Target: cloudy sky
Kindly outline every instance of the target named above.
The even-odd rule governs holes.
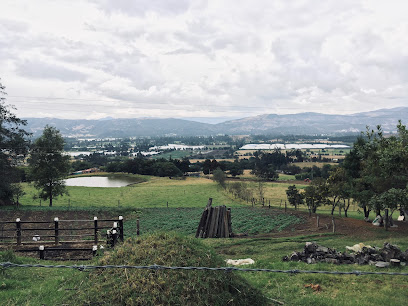
[[[246,1],[242,0],[114,0],[2,0],[0,10],[0,78],[8,93],[7,102],[17,107],[16,113],[22,117],[48,117],[97,119],[107,117],[120,117],[237,118],[267,113],[288,114],[308,111],[345,114],[408,105],[408,0],[356,0],[273,0]]]

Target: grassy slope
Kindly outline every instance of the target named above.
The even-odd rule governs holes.
[[[125,187],[115,188],[81,187],[67,187],[69,194],[68,196],[59,197],[53,201],[53,205],[57,207],[68,207],[69,203],[72,208],[81,207],[118,207],[118,199],[120,207],[131,207],[135,208],[148,207],[165,207],[169,201],[169,207],[202,207],[206,205],[209,197],[212,197],[214,205],[242,206],[243,202],[239,200],[234,200],[225,195],[212,180],[201,178],[188,178],[185,180],[181,180],[165,178],[152,177],[149,181]],[[36,192],[33,186],[24,183],[24,191],[27,193],[22,197],[20,201],[22,205],[39,206],[40,200],[32,200]],[[49,205],[42,201],[42,205]]]
[[[311,274],[304,274],[292,275],[276,273],[241,273],[251,284],[260,289],[267,296],[283,302],[287,305],[369,305],[376,304],[405,305],[408,298],[408,278],[404,276],[358,276]],[[225,259],[230,258],[236,259],[250,257],[256,261],[252,267],[261,268],[293,270],[291,269],[306,270],[349,271],[359,270],[364,271],[379,271],[379,269],[371,266],[345,265],[337,265],[322,263],[311,265],[299,262],[283,262],[281,257],[291,254],[294,250],[301,251],[306,241],[315,241],[322,245],[335,248],[341,251],[345,251],[345,246],[361,242],[382,247],[385,240],[397,244],[404,250],[408,247],[408,243],[404,237],[389,238],[386,233],[381,234],[374,240],[364,241],[364,239],[334,235],[307,237],[275,238],[276,239],[264,238],[229,240],[225,239],[217,240],[205,240],[206,244],[216,248],[217,252],[222,254]],[[310,284],[319,284],[322,288],[322,292],[316,292],[303,286]],[[407,272],[407,268],[389,268],[384,271],[398,271]]]

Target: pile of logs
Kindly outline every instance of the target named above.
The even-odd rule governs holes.
[[[226,206],[222,206],[212,207],[212,198],[210,198],[206,207],[201,217],[199,225],[196,232],[196,238],[228,238],[233,236],[231,225],[231,210],[229,207],[227,210]]]

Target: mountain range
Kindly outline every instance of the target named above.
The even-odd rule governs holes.
[[[374,129],[378,124],[382,126],[385,132],[395,131],[399,119],[406,125],[408,121],[408,107],[391,108],[345,115],[333,115],[309,112],[283,115],[271,114],[266,114],[227,121],[215,124],[206,123],[189,120],[170,118],[165,119],[151,118],[117,119],[110,118],[98,120],[45,118],[25,118],[28,124],[26,129],[36,136],[40,135],[45,125],[55,126],[65,137],[92,137],[101,138],[114,137],[118,138],[142,136],[204,136],[221,134],[236,135],[264,134],[273,135],[314,135],[318,134],[331,135],[341,135],[354,134],[365,130],[367,125]]]

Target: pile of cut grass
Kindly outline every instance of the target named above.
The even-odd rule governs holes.
[[[105,269],[91,272],[87,284],[80,287],[76,295],[77,301],[82,304],[109,304],[116,305],[120,304],[133,305],[250,305],[266,305],[266,300],[260,291],[252,287],[240,276],[234,273],[227,273],[220,271],[199,271],[165,270]],[[157,233],[140,239],[128,239],[114,250],[106,254],[99,260],[98,264],[105,265],[150,265],[155,264],[169,266],[196,266],[217,267],[226,265],[222,259],[206,246],[199,241],[174,234]]]

